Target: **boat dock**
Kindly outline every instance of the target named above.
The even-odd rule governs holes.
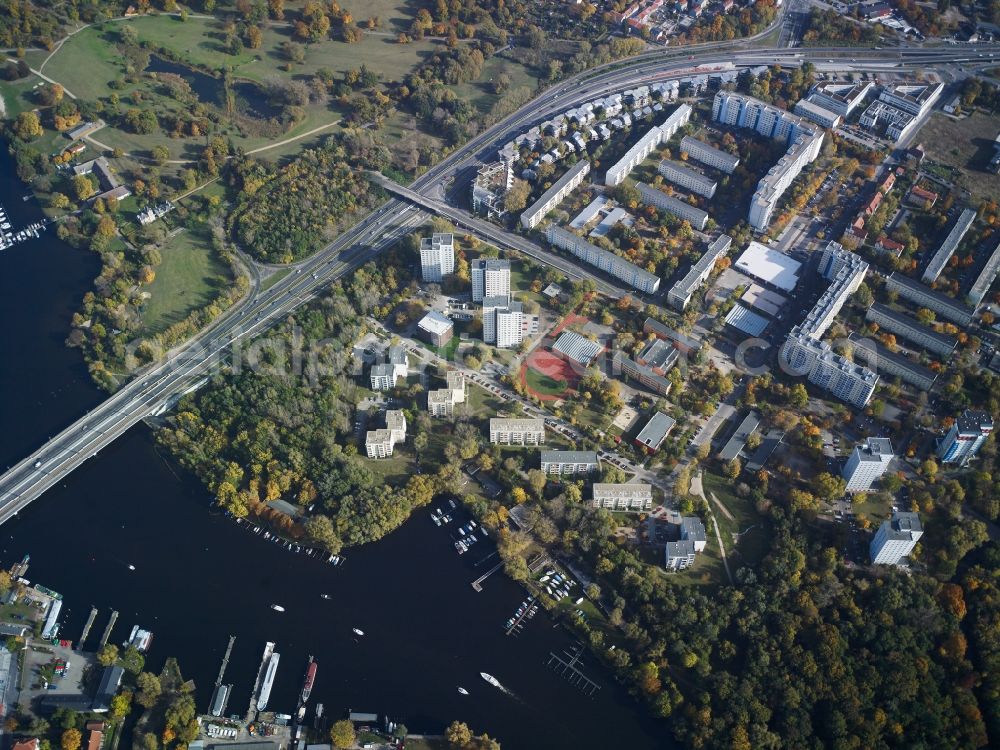
[[[551,651],[546,665],[551,667],[571,684],[577,687],[588,695],[592,695],[600,689],[599,685],[585,675],[579,668],[581,655],[583,650],[582,646],[576,646],[572,652],[564,652],[565,657],[560,656]]]
[[[267,642],[264,649],[262,658],[251,696],[246,717],[246,722],[249,723],[253,720],[257,712],[257,702],[275,646],[275,642]]]
[[[113,628],[117,620],[119,614],[118,611],[112,611],[110,619],[103,633],[99,646],[100,648],[106,645],[110,637]]]
[[[533,595],[523,602],[513,617],[509,620],[505,626],[505,635],[519,634],[526,620],[533,618],[538,610],[538,606]]]
[[[220,668],[217,678],[215,682],[215,686],[218,687],[222,682],[225,672],[227,668],[233,646],[235,642],[236,638],[234,635],[230,635],[228,643]]]
[[[92,606],[87,620],[83,629],[77,645],[78,650],[82,650],[84,642],[87,638],[98,613],[98,609]]]
[[[33,238],[39,237],[41,232],[44,231],[48,220],[45,220],[33,223],[21,230],[14,230],[10,221],[2,205],[0,205],[0,250],[8,249],[18,243]]]
[[[482,583],[492,574],[504,566],[502,561],[470,584],[475,591],[480,592],[483,590]]]

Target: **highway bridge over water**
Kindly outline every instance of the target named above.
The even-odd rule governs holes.
[[[160,361],[137,371],[132,380],[99,406],[59,433],[0,477],[0,524],[5,522],[139,422],[170,407],[183,394],[197,388],[223,365],[233,345],[256,337],[337,280],[374,257],[427,220],[424,210],[440,213],[488,241],[520,251],[554,267],[573,278],[589,278],[605,293],[615,295],[621,291],[606,279],[535,244],[446,204],[448,185],[481,162],[495,160],[497,148],[537,123],[587,101],[634,86],[690,75],[695,69],[732,63],[737,68],[779,64],[791,67],[807,61],[845,71],[912,71],[964,66],[985,67],[1000,56],[1000,45],[975,45],[874,49],[841,48],[749,49],[747,39],[679,49],[657,50],[585,72],[569,80],[560,82],[507,118],[458,149],[406,188],[390,188],[404,198],[393,198],[266,290],[259,287],[189,342],[173,350]]]

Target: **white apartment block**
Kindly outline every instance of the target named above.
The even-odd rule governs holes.
[[[821,340],[848,298],[859,288],[868,270],[868,264],[858,256],[845,250],[840,244],[832,241],[826,245],[821,256],[818,271],[832,282],[800,324],[792,328],[781,350],[782,361],[793,373],[807,376],[810,382],[830,391],[843,401],[862,408],[870,399],[878,381],[877,373],[855,364],[833,351],[829,345]]]
[[[565,475],[588,474],[599,469],[599,462],[596,452],[592,451],[549,450],[540,452],[540,468],[544,473],[552,475]]]
[[[485,297],[494,297],[509,296],[511,292],[510,278],[511,274],[510,260],[496,259],[478,259],[471,264],[472,298],[474,302],[482,302]]]
[[[812,121],[824,128],[831,129],[838,127],[841,123],[842,119],[840,115],[827,109],[814,101],[809,97],[800,100],[795,106],[794,113]]]
[[[886,438],[868,438],[865,445],[856,446],[843,469],[843,477],[846,481],[846,491],[851,492],[865,492],[871,489],[872,485],[881,478],[888,469],[894,457],[891,442]]]
[[[1000,269],[1000,244],[998,244],[991,254],[989,258],[967,294],[966,301],[973,305],[979,305],[993,284]]]
[[[617,255],[593,244],[581,237],[561,227],[550,225],[546,231],[546,237],[552,245],[568,251],[588,264],[592,265],[638,290],[650,294],[654,293],[659,289],[660,278]]]
[[[455,405],[466,402],[467,396],[467,384],[464,375],[457,371],[449,371],[446,375],[446,387],[429,391],[427,395],[428,411],[433,417],[454,417]]]
[[[668,212],[681,220],[688,221],[691,226],[699,231],[704,230],[708,219],[708,214],[704,211],[658,189],[640,182],[635,184],[639,192],[642,202]]]
[[[658,165],[658,172],[668,181],[701,196],[711,199],[717,190],[717,182],[695,170],[673,161],[664,159]]]
[[[898,565],[901,560],[909,555],[922,535],[922,526],[917,514],[910,512],[893,512],[891,520],[884,521],[870,544],[870,555],[873,564]]]
[[[758,183],[757,190],[751,201],[748,221],[755,230],[765,231],[781,197],[804,167],[816,159],[822,145],[824,133],[814,125],[807,123],[800,117],[750,97],[720,90],[713,102],[713,119],[728,125],[753,129],[759,134],[772,139],[787,142],[789,149]]]
[[[450,233],[435,233],[430,237],[421,238],[420,251],[422,278],[425,283],[440,283],[445,275],[454,274],[455,264],[454,236]]]
[[[943,463],[956,463],[963,466],[978,454],[981,447],[993,430],[993,419],[989,412],[976,410],[966,410],[955,422],[938,446],[937,454]]]
[[[815,87],[810,95],[809,100],[815,104],[844,118],[848,117],[852,111],[862,103],[875,84],[869,81],[854,83],[821,83]]]
[[[916,344],[922,348],[944,357],[950,357],[959,343],[957,338],[934,330],[907,315],[902,314],[880,303],[875,303],[866,311],[866,320],[877,323],[880,329],[897,334]]]
[[[539,445],[545,443],[545,429],[544,418],[491,418],[489,427],[490,433],[490,440],[491,444],[524,446],[531,445]]]
[[[384,363],[378,363],[372,366],[370,373],[371,389],[377,391],[384,391],[393,389],[398,379],[405,379],[408,375],[408,356],[404,347],[396,345],[390,347],[388,353],[388,361]]]
[[[446,388],[429,391],[427,395],[428,403],[428,411],[432,417],[450,417],[454,416],[455,401],[453,399],[453,392]]]
[[[590,162],[584,158],[575,164],[536,201],[522,213],[520,220],[523,227],[527,229],[532,229],[538,225],[552,209],[556,207],[569,193],[581,184],[590,170]]]
[[[689,158],[731,175],[740,163],[740,157],[716,148],[690,136],[685,136],[681,142],[681,152],[687,154]]]
[[[649,510],[652,506],[652,485],[645,483],[594,483],[592,489],[592,496],[591,507],[607,509],[617,511],[640,511]]]
[[[486,297],[483,301],[483,337],[484,343],[492,344],[498,348],[518,348],[523,340],[523,307],[521,303],[516,301],[511,301],[509,297]]]
[[[921,279],[926,284],[931,284],[936,281],[938,277],[953,255],[964,236],[972,226],[977,214],[975,210],[965,208],[962,212],[954,225],[929,263]]]
[[[732,244],[732,238],[727,235],[723,234],[710,244],[703,255],[691,268],[684,277],[675,283],[667,293],[667,302],[676,309],[683,311],[686,307],[697,288],[706,281],[718,260],[725,256]]]
[[[692,110],[688,104],[681,104],[667,119],[663,124],[654,127],[648,132],[616,163],[607,170],[605,178],[605,186],[615,186],[621,184],[630,172],[662,143],[669,140],[680,128],[689,121]]]
[[[797,325],[791,331],[781,350],[781,356],[792,373],[805,376],[814,384],[830,392],[840,400],[862,409],[871,398],[878,381],[878,375],[867,368],[855,364],[833,351],[828,344],[800,332]]]
[[[879,100],[916,117],[920,117],[931,107],[943,91],[944,83],[920,83],[904,84],[884,87],[880,93]]]
[[[386,428],[366,432],[366,450],[368,458],[380,459],[392,456],[395,444],[400,443],[405,440],[407,426],[404,414],[401,410],[387,410],[386,415]]]

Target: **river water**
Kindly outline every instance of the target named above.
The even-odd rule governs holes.
[[[97,641],[112,608],[121,613],[111,640],[121,642],[135,623],[156,633],[147,663],[158,670],[166,656],[177,656],[184,674],[196,681],[198,709],[206,710],[229,634],[237,638],[224,682],[235,684],[228,712],[245,712],[265,641],[275,641],[282,657],[268,709],[292,714],[309,654],[320,665],[310,704],[325,703],[326,714],[339,719],[348,709],[385,714],[417,731],[437,732],[455,718],[499,738],[506,749],[627,747],[637,749],[669,747],[667,724],[650,720],[588,655],[582,670],[602,687],[590,698],[546,666],[549,654],[571,649],[573,640],[541,613],[516,637],[505,637],[502,626],[525,596],[520,588],[498,571],[478,594],[469,585],[490,563],[476,569],[474,555],[457,556],[446,527],[434,527],[425,508],[382,542],[347,551],[347,562],[338,568],[279,548],[212,511],[209,497],[199,483],[157,454],[150,431],[144,425],[131,431],[0,530],[0,562],[6,565],[30,552],[29,577],[65,595],[62,637],[77,640],[91,606],[100,608],[88,645]],[[73,310],[99,269],[95,256],[71,249],[50,233],[0,254],[0,332],[4,353],[0,361],[0,454],[4,467],[16,461],[103,398],[90,383],[77,351],[63,345]],[[23,203],[11,160],[0,154],[0,199],[18,226],[39,216],[32,202]],[[494,674],[512,694],[503,693],[480,679],[481,670]],[[271,610],[272,602],[286,607],[284,614]],[[355,626],[366,632],[361,639],[351,632]],[[472,693],[461,697],[458,685]]]

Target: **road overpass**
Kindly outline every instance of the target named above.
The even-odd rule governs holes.
[[[258,335],[340,277],[361,265],[424,221],[421,212],[401,199],[391,199],[318,253],[295,266],[295,271],[265,290],[259,290],[227,312],[209,328],[153,365],[138,370],[134,378],[105,402],[54,437],[0,477],[0,525],[140,421],[158,410],[217,370],[233,343]],[[859,50],[855,48],[739,49],[745,40],[700,46],[693,54],[688,49],[658,50],[583,73],[554,86],[493,127],[466,143],[414,182],[411,189],[425,198],[435,193],[468,166],[496,158],[496,149],[534,124],[591,99],[631,86],[683,76],[697,67],[733,63],[738,66],[769,64],[798,65],[805,61],[843,61],[845,68],[885,70],[888,63],[896,70],[922,69],[944,64],[977,62],[983,64],[1000,55],[1000,45],[982,45],[928,49]],[[460,222],[495,242],[507,245],[507,237],[495,234],[498,228],[462,213]],[[559,269],[579,279],[582,269],[530,243],[527,247],[543,262],[560,262]],[[602,281],[606,291],[614,286]]]

